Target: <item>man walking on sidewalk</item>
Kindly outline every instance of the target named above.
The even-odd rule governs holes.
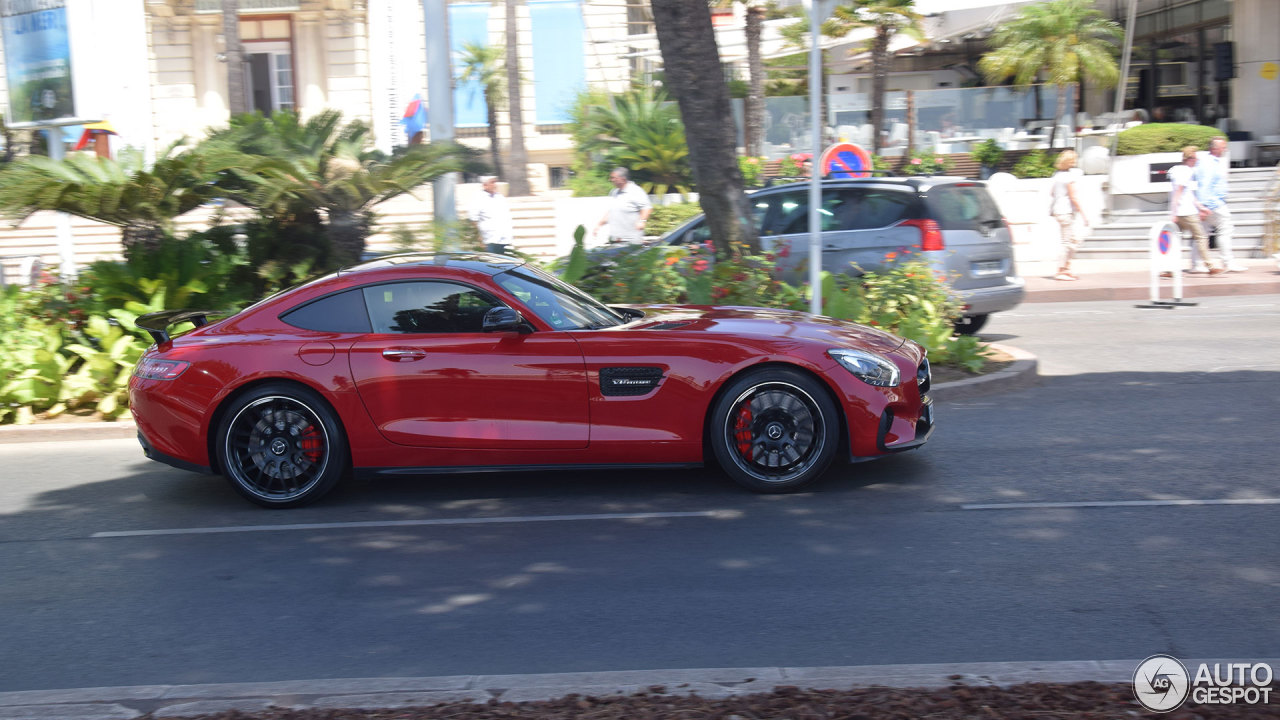
[[[1206,235],[1201,221],[1211,213],[1198,199],[1195,169],[1198,159],[1197,154],[1198,148],[1194,146],[1185,146],[1182,151],[1183,163],[1172,167],[1167,174],[1172,186],[1169,205],[1171,220],[1179,227],[1183,234],[1191,233],[1193,240],[1193,258],[1197,255],[1207,263],[1211,263]],[[1224,274],[1226,270],[1219,267],[1209,267],[1208,274],[1214,276]]]
[[[1225,154],[1227,147],[1227,139],[1218,135],[1211,140],[1208,153],[1200,153],[1195,167],[1196,195],[1201,204],[1210,211],[1204,219],[1206,232],[1216,233],[1217,247],[1225,270],[1229,272],[1243,272],[1246,267],[1234,261],[1232,249],[1234,226],[1227,203],[1229,176],[1229,164]],[[1193,272],[1204,272],[1208,270],[1206,259],[1200,255],[1197,247],[1193,246],[1192,254]]]

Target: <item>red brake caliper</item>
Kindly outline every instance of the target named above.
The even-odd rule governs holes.
[[[753,416],[749,403],[744,403],[738,410],[735,426],[735,439],[738,451],[745,458],[750,459],[751,455],[752,437],[751,427]]]
[[[307,459],[314,463],[319,461],[323,447],[323,438],[314,425],[308,425],[299,438],[299,446]]]

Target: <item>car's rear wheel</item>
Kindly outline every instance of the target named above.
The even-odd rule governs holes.
[[[988,313],[979,315],[965,316],[956,321],[955,326],[956,333],[962,335],[973,335],[979,332],[985,325],[989,317]]]
[[[710,439],[713,451],[720,466],[734,481],[754,491],[772,493],[791,491],[819,477],[830,464],[837,451],[839,424],[836,406],[822,386],[811,378],[799,372],[783,368],[771,368],[750,372],[736,379],[725,389],[712,412]]]
[[[348,452],[342,428],[329,406],[313,391],[293,385],[273,383],[256,388],[236,400],[224,415],[217,434],[218,457],[222,471],[235,490],[245,498],[264,507],[279,508],[299,506],[314,501],[332,489],[345,470]]]

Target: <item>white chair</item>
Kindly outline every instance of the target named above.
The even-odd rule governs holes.
[[[901,145],[905,143],[907,139],[908,127],[906,123],[895,123],[891,128],[888,139],[888,145],[892,146],[897,145]]]

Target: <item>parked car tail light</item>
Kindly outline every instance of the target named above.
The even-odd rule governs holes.
[[[931,219],[914,219],[903,221],[900,225],[915,227],[921,231],[921,251],[937,251],[946,249],[942,233],[937,222]]]
[[[154,380],[173,380],[180,376],[189,366],[188,362],[182,361],[151,359],[144,359],[138,363],[134,370],[134,375],[140,378]]]

